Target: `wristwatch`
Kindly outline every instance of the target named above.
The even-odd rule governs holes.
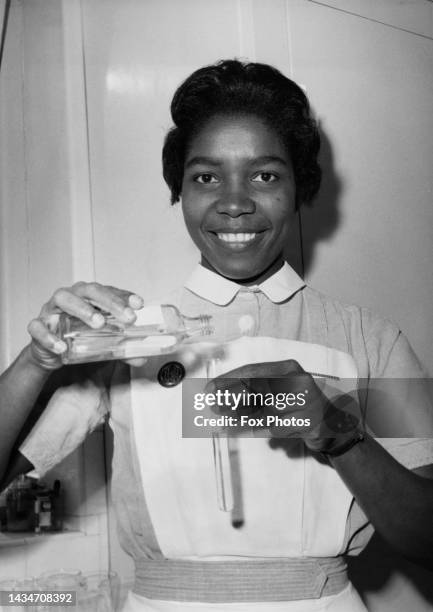
[[[354,446],[364,440],[364,434],[360,427],[360,421],[358,417],[353,414],[338,407],[330,401],[325,412],[324,424],[331,435],[328,437],[332,439],[331,447],[322,451],[322,454],[328,457],[337,457],[347,452]],[[339,437],[344,439],[339,444]],[[344,397],[340,398],[344,401]]]
[[[344,442],[340,445],[334,448],[331,448],[325,451],[325,450],[320,453],[326,457],[337,457],[342,455],[348,451],[352,448],[357,444],[364,441],[365,437],[363,431],[356,431],[354,436]]]

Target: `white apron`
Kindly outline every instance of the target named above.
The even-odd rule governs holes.
[[[141,476],[149,513],[161,551],[166,558],[206,561],[284,557],[332,557],[341,553],[352,495],[334,469],[304,452],[304,444],[299,439],[296,456],[289,459],[283,449],[271,449],[267,438],[238,438],[245,522],[241,530],[233,530],[229,515],[218,508],[214,471],[212,442],[210,438],[182,438],[182,384],[169,388],[162,387],[157,381],[158,370],[169,361],[179,361],[184,365],[187,377],[206,378],[206,365],[192,346],[172,355],[152,359],[142,368],[132,369],[131,392],[133,424]],[[323,346],[282,339],[245,337],[225,345],[216,363],[215,376],[249,363],[295,359],[306,371],[353,379],[358,376],[352,356]],[[139,612],[199,610],[205,612],[266,612],[309,612],[327,610],[334,612],[360,612],[366,609],[350,584],[338,594],[321,598],[287,602],[219,603],[156,601],[130,593],[123,612]]]
[[[367,612],[367,609],[353,586],[349,584],[343,591],[335,595],[314,600],[310,599],[286,602],[228,603],[223,604],[192,602],[157,601],[148,599],[130,592],[121,612],[241,612]]]

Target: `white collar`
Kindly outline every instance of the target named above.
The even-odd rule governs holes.
[[[185,283],[184,287],[199,296],[217,305],[224,306],[231,302],[239,291],[260,291],[266,295],[272,302],[277,303],[285,301],[306,285],[305,283],[293,269],[285,262],[281,268],[261,284],[247,287],[230,280],[206,268],[199,264]]]

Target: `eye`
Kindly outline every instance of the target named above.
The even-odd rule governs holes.
[[[278,176],[273,173],[269,172],[261,172],[252,177],[252,181],[257,182],[267,183],[274,182],[278,180]]]
[[[218,179],[213,174],[207,173],[203,173],[194,177],[194,181],[201,184],[210,184],[218,182]]]

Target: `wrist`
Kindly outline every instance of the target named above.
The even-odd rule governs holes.
[[[347,398],[343,396],[337,400],[339,402],[328,403],[324,411],[324,417],[316,431],[316,439],[306,440],[307,446],[312,450],[328,457],[336,457],[342,455],[347,452],[354,446],[364,440],[363,428],[358,416],[348,409]],[[341,404],[344,409],[340,408]]]
[[[31,343],[24,348],[19,357],[19,359],[22,363],[26,370],[32,373],[36,377],[40,378],[44,380],[48,379],[52,372],[60,366],[56,365],[54,366],[51,364],[45,364],[40,360],[36,356]]]
[[[350,436],[343,440],[334,438],[335,439],[330,440],[331,444],[326,448],[320,451],[322,455],[328,458],[340,457],[349,451],[355,446],[360,443],[362,443],[365,439],[364,433],[360,430],[357,430]]]

